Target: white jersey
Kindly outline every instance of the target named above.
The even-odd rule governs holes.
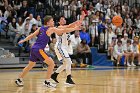
[[[55,52],[57,56],[59,61],[63,60],[65,58],[69,58],[68,47],[68,42],[70,35],[66,33],[64,33],[60,36],[56,35],[57,41],[55,45]]]
[[[67,48],[68,46],[68,42],[70,35],[66,33],[62,33],[64,34],[61,36],[56,35],[57,43],[56,41],[56,46],[58,46],[58,44],[62,46],[60,47]]]

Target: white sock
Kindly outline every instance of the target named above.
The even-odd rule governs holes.
[[[66,70],[66,63],[67,62],[63,61],[63,65],[60,66],[60,68],[59,66],[55,72],[58,73],[62,72],[65,68]]]
[[[71,66],[72,62],[70,58],[66,58],[66,74],[69,75],[71,74]]]

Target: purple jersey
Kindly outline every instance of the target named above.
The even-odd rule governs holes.
[[[42,26],[39,31],[38,37],[35,43],[32,47],[34,49],[35,48],[40,49],[44,49],[48,43],[50,38],[49,37],[46,33],[48,29],[48,27],[46,27]]]

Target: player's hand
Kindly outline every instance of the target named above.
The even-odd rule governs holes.
[[[75,26],[75,30],[81,30],[81,26]]]
[[[82,17],[85,17],[86,15],[84,11],[82,11],[81,15],[82,13]]]
[[[21,40],[17,43],[20,44],[21,44],[25,42],[24,40]]]
[[[80,20],[76,21],[76,25],[75,23],[76,26],[81,26],[82,25],[82,21]]]

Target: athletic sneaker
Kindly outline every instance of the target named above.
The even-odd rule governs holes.
[[[129,62],[127,62],[127,65],[128,67],[131,66]]]
[[[71,76],[72,75],[68,75],[66,80],[66,84],[75,84],[72,79]]]
[[[52,79],[57,83],[59,83],[57,79],[57,77],[59,73],[54,72],[51,76],[51,80]]]
[[[21,86],[23,86],[23,81],[20,79],[18,79],[15,81],[16,85]]]
[[[45,80],[44,83],[45,86],[49,88],[55,88],[56,86],[56,85],[52,83]]]
[[[136,66],[132,61],[131,67],[132,66]]]

